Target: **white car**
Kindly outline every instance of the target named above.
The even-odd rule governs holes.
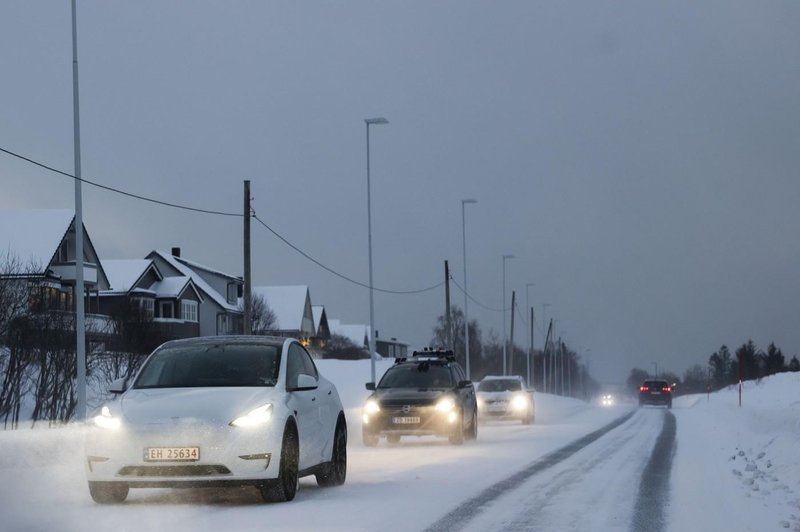
[[[124,383],[115,380],[110,391],[122,394],[118,399],[103,406],[89,422],[85,444],[86,472],[91,496],[97,503],[118,503],[124,501],[132,487],[217,487],[251,485],[258,487],[265,501],[286,501],[294,499],[299,477],[314,474],[320,486],[336,486],[345,482],[347,463],[347,428],[339,395],[333,384],[320,375],[310,355],[296,339],[245,336],[228,336],[178,340],[164,343],[147,358],[130,388],[124,391]]]
[[[524,379],[518,376],[487,376],[479,382],[477,389],[477,399],[479,419],[519,419],[524,425],[533,423],[535,415],[535,404],[532,390],[527,390]]]

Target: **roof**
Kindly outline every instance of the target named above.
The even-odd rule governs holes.
[[[164,277],[161,281],[153,283],[150,287],[150,291],[154,291],[157,297],[174,298],[179,298],[188,287],[193,289],[202,303],[203,297],[197,290],[191,277],[187,276]]]
[[[278,347],[282,347],[284,343],[293,341],[289,338],[268,336],[227,335],[223,336],[214,336],[196,337],[173,340],[163,344],[160,348],[188,345],[229,344],[247,344],[268,345]]]
[[[309,290],[307,285],[295,285],[293,286],[261,286],[252,288],[252,296],[259,295],[263,297],[267,305],[272,311],[276,318],[276,329],[284,331],[303,331],[303,321],[306,310],[306,303],[309,299]]]
[[[151,256],[154,254],[158,256],[184,275],[191,278],[195,286],[221,307],[230,312],[242,312],[238,305],[229,303],[226,298],[208,284],[200,275],[195,273],[183,260],[179,261],[170,253],[158,250],[154,250],[147,256]]]
[[[144,276],[148,269],[152,267],[160,279],[163,277],[150,259],[113,259],[113,260],[103,260],[103,266],[110,283],[110,292],[122,293],[126,293],[132,290],[140,279]]]
[[[180,262],[193,269],[199,269],[234,280],[241,280],[241,277],[234,276],[230,274],[221,271],[195,262],[182,257],[176,257],[171,255],[174,259]]]
[[[353,324],[343,324],[338,320],[328,320],[329,327],[331,334],[334,334],[345,337],[349,339],[359,346],[366,346],[365,338],[368,342],[369,334],[369,325]]]
[[[74,212],[70,210],[26,209],[22,210],[0,210],[0,253],[10,252],[22,262],[22,267],[36,266],[42,269],[38,273],[44,273],[56,253],[61,242],[71,226],[74,216]]]
[[[319,333],[320,326],[322,317],[325,313],[325,308],[321,305],[312,306],[312,310],[313,318],[315,333]]]

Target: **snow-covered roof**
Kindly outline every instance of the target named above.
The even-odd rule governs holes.
[[[196,289],[192,278],[188,276],[174,276],[172,277],[166,277],[152,284],[149,288],[159,297],[178,298],[189,286],[193,289],[198,296],[201,302],[203,300],[202,296]]]
[[[0,210],[0,253],[10,252],[22,262],[21,266],[25,268],[36,265],[42,269],[38,273],[44,273],[58,249],[58,247],[68,231],[74,217],[74,212],[70,210],[28,209],[20,210]]]
[[[130,291],[148,270],[152,266],[154,271],[159,279],[164,278],[149,259],[113,259],[103,261],[103,266],[110,283],[110,292],[119,293],[126,293]]]
[[[289,331],[303,331],[303,319],[312,316],[306,316],[306,303],[309,299],[309,290],[307,285],[295,285],[293,286],[261,286],[252,288],[252,294],[262,296],[268,306],[273,312],[277,320],[276,326],[278,330]],[[312,334],[317,333],[315,328]]]
[[[320,305],[312,305],[312,310],[314,326],[315,334],[319,334],[319,330],[322,317],[325,312],[324,306]]]
[[[229,303],[226,298],[208,284],[200,275],[195,273],[188,265],[184,263],[184,258],[180,261],[166,251],[155,250],[147,256],[155,254],[165,261],[185,276],[192,278],[194,285],[216,303],[227,311],[236,312],[240,312],[239,306]]]
[[[241,278],[232,275],[210,267],[198,263],[187,259],[182,257],[177,257],[173,256],[174,259],[184,264],[193,269],[200,269],[206,271],[210,273],[229,278],[229,279],[236,280]]]
[[[368,342],[370,329],[368,325],[354,324],[343,324],[338,320],[330,320],[329,318],[328,323],[331,334],[334,334],[348,338],[359,347],[363,346],[366,347]]]

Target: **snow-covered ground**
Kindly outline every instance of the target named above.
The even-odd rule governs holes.
[[[530,427],[507,421],[481,425],[477,441],[456,447],[435,438],[405,439],[399,445],[368,448],[361,446],[359,406],[368,394],[363,385],[369,374],[369,361],[319,361],[320,370],[337,385],[345,405],[350,430],[348,479],[344,487],[319,489],[312,478],[303,479],[295,501],[283,504],[262,504],[256,490],[132,490],[126,504],[100,507],[90,500],[83,472],[80,428],[0,431],[0,529],[5,530],[283,530],[424,530],[460,504],[544,456],[626,414],[632,405],[604,408],[574,400],[537,393],[537,422]],[[667,512],[668,530],[800,530],[800,374],[785,374],[745,385],[743,405],[740,409],[736,390],[676,399],[673,411],[677,419],[677,440]],[[519,508],[542,508],[542,514],[529,516],[553,530],[585,530],[590,522],[595,530],[630,530],[630,516],[644,463],[659,431],[664,411],[645,407],[618,428],[494,502],[467,527],[471,530],[518,527],[527,514]],[[376,371],[381,375],[389,363],[381,361]]]

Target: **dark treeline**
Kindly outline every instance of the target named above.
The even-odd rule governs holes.
[[[800,362],[795,355],[787,362],[783,352],[774,343],[770,343],[766,351],[759,349],[752,340],[748,340],[732,353],[727,346],[723,345],[709,357],[708,364],[705,368],[698,363],[686,370],[682,379],[670,372],[662,372],[657,376],[677,385],[674,393],[681,394],[703,393],[709,391],[714,391],[739,382],[740,361],[741,359],[741,377],[743,381],[756,380],[775,374],[789,371],[794,372],[800,371]],[[630,373],[626,383],[629,390],[634,392],[643,380],[654,376],[641,368],[633,368]]]

